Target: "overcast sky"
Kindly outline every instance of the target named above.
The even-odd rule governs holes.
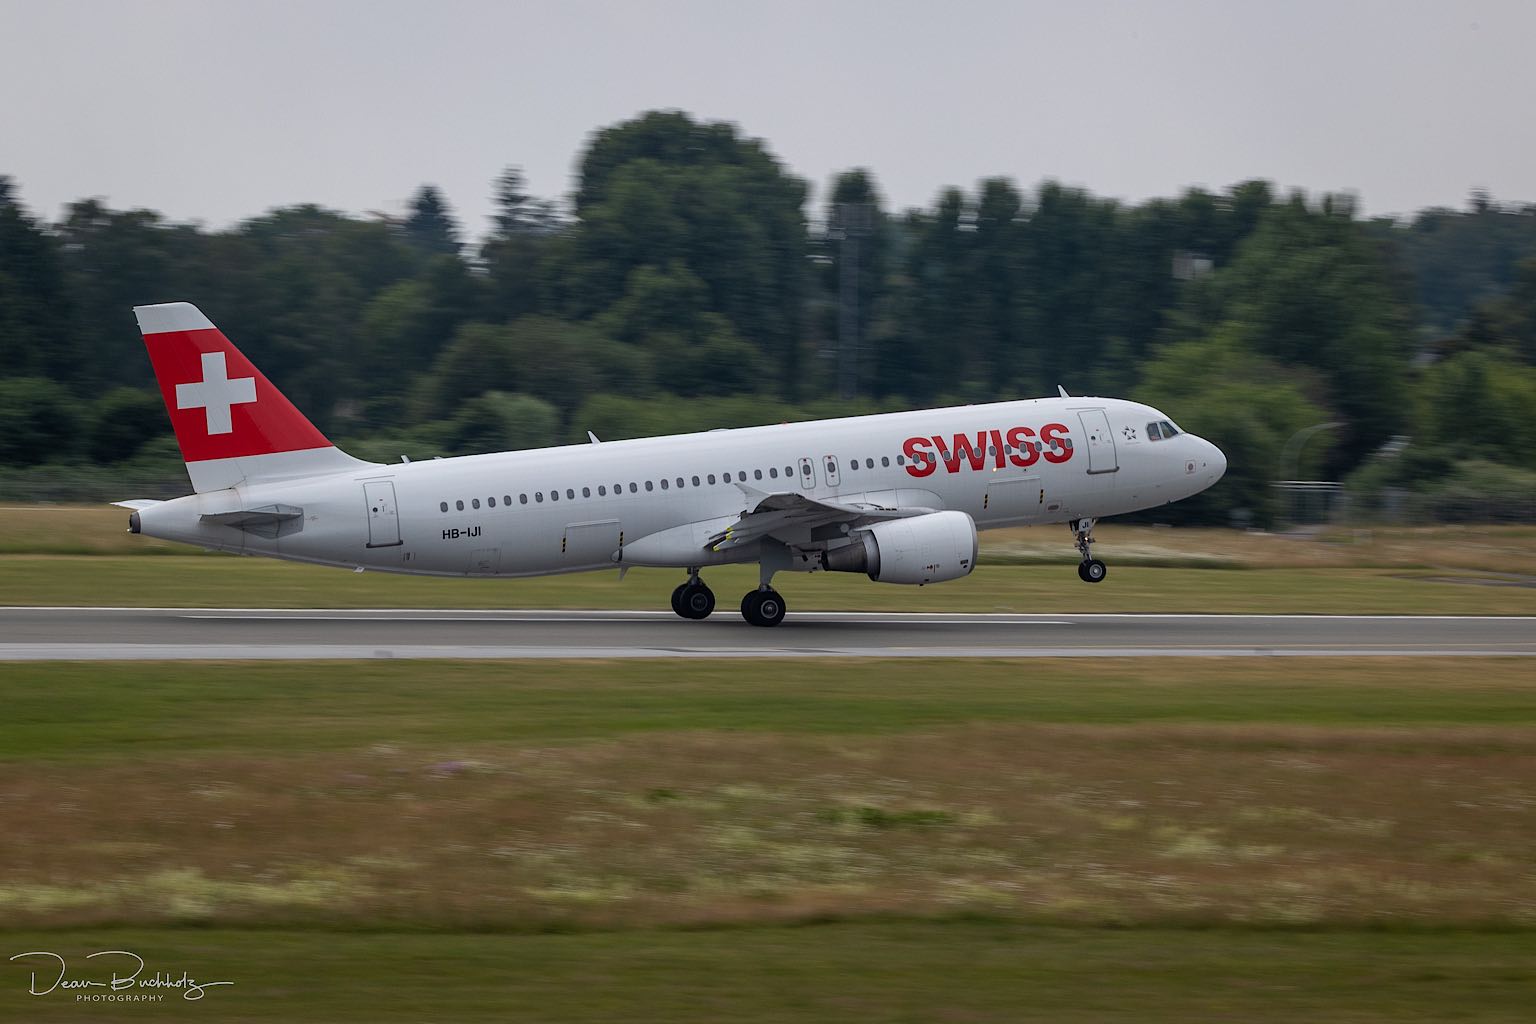
[[[649,108],[675,108],[740,125],[821,192],[833,172],[870,166],[893,207],[929,204],[939,188],[1001,173],[1029,188],[1047,176],[1132,201],[1259,176],[1310,190],[1353,190],[1372,215],[1464,203],[1473,186],[1505,199],[1535,201],[1536,2],[1530,0],[1225,2],[710,0],[571,2],[261,0],[257,2],[0,0],[0,173],[15,177],[25,204],[52,219],[66,201],[93,195],[218,227],[280,205],[311,201],[349,211],[398,211],[421,182],[440,185],[471,235],[485,230],[491,180],[507,163],[523,166],[537,195],[565,195],[587,134]]]

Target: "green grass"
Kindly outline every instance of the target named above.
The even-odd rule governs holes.
[[[220,663],[20,663],[7,666],[0,684],[0,759],[70,759],[217,752],[225,754],[348,750],[379,742],[424,747],[450,744],[561,742],[660,731],[862,734],[920,730],[982,722],[1085,724],[1184,723],[1355,726],[1536,725],[1536,679],[1523,659],[1322,659],[1261,661],[1065,660],[945,662],[901,659],[834,663],[786,662],[767,666],[705,661]]]
[[[295,933],[278,931],[178,930],[0,933],[4,950],[53,950],[84,970],[84,954],[100,949],[134,950],[156,968],[236,984],[209,990],[201,1003],[107,1007],[75,1004],[71,995],[26,996],[27,968],[0,960],[0,1018],[11,1020],[389,1021],[706,1022],[875,1021],[1057,1022],[1222,1020],[1256,1022],[1528,1021],[1536,970],[1536,935],[1529,933],[1422,933],[1056,929],[983,921],[916,922],[888,921],[799,927],[556,935]]]
[[[1536,776],[1536,680],[1521,659],[1235,660],[713,663],[709,662],[15,664],[0,679],[0,1020],[205,1019],[213,1020],[872,1021],[1363,1021],[1526,1020],[1536,975],[1536,879],[1530,871]],[[9,955],[52,949],[80,968],[97,949],[133,949],[155,969],[235,982],[196,1005],[107,1006],[25,995],[27,969]]]
[[[966,579],[921,588],[880,585],[853,574],[781,574],[775,582],[793,609],[985,612],[1195,612],[1445,614],[1536,614],[1536,587],[1436,581],[1445,574],[1422,570],[1304,569],[1208,570],[1112,565],[1108,581],[1094,587],[1081,583],[1070,566],[981,566]],[[637,569],[620,582],[615,571],[518,580],[428,578],[348,571],[249,558],[143,558],[127,556],[10,556],[0,559],[0,605],[116,605],[188,607],[664,608],[681,572]],[[731,566],[709,570],[704,575],[728,610],[737,595],[756,585],[756,567]],[[1468,582],[1484,578],[1466,571],[1456,576]]]

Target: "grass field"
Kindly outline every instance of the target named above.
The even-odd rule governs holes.
[[[711,664],[678,662],[14,665],[0,680],[0,943],[7,951],[132,949],[164,968],[237,981],[195,1008],[218,1019],[865,1020],[1522,1020],[1536,977],[1536,681],[1522,660],[1315,659],[1306,663],[1235,661]],[[27,995],[24,966],[0,963],[0,1018],[81,1020],[113,1009]],[[157,1019],[168,1011],[135,1005],[115,1012]]]
[[[233,983],[188,1006],[172,995],[164,1007],[80,1005],[64,994],[34,999],[24,996],[29,969],[0,959],[0,1013],[10,1020],[402,1021],[687,1022],[926,1021],[992,1022],[1213,1021],[1338,1024],[1416,1021],[1529,1022],[1536,934],[1038,928],[994,920],[837,922],[815,926],[540,935],[436,933],[327,933],[206,929],[25,933],[5,935],[8,946],[57,952],[80,966],[86,953],[102,949],[135,950],[155,967]]]

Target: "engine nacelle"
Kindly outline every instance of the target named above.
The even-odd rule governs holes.
[[[849,544],[823,552],[822,565],[827,571],[863,572],[876,582],[919,585],[956,579],[970,574],[974,567],[978,549],[977,531],[972,517],[960,511],[944,511],[877,523],[854,533]]]

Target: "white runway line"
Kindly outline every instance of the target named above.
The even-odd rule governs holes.
[[[0,644],[0,661],[108,661],[433,660],[623,660],[646,659],[923,659],[1157,658],[1172,657],[1227,658],[1276,657],[1536,657],[1536,651],[1524,650],[1448,648],[1222,648],[1093,647],[773,648],[668,648],[622,647],[577,649],[570,647],[419,645],[384,647],[376,645],[279,645],[81,644]]]

